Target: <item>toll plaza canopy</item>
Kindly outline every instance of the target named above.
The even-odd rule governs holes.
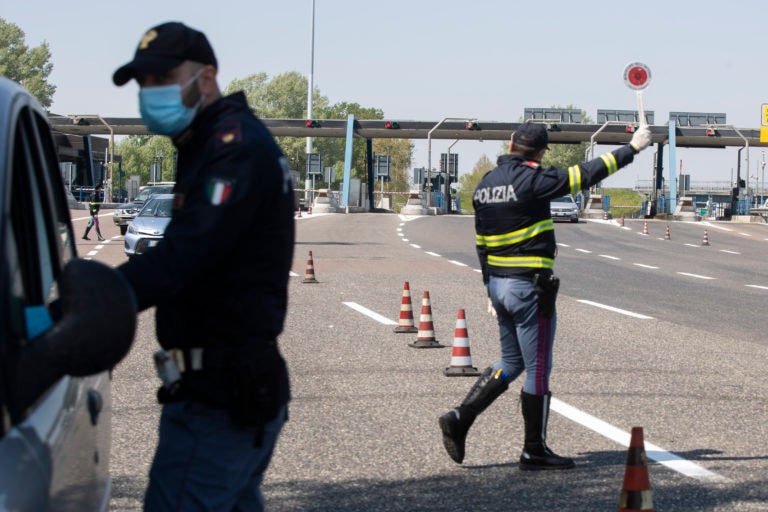
[[[485,121],[468,118],[466,121],[428,121],[354,120],[353,132],[356,137],[367,139],[390,138],[419,139],[508,140],[521,123]],[[760,130],[736,128],[730,125],[675,126],[675,143],[677,147],[710,148],[741,147],[767,147],[768,142],[760,143]],[[555,122],[545,122],[548,128],[550,143],[574,144],[584,142],[592,142],[596,144],[619,145],[629,142],[638,124],[612,121],[604,124],[582,124]],[[140,118],[111,118],[94,115],[72,116],[50,115],[49,119],[54,130],[64,133],[78,135],[145,135],[150,133]],[[310,121],[303,119],[261,119],[274,136],[307,137],[346,137],[348,120],[344,119],[318,119]],[[653,143],[666,143],[670,137],[668,125],[651,125]]]

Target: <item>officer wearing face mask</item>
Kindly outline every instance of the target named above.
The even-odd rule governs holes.
[[[276,345],[286,315],[288,278],[292,259],[294,238],[292,185],[287,162],[267,128],[253,115],[242,91],[223,98],[216,81],[218,62],[205,35],[176,21],[156,26],[143,35],[132,61],[115,71],[113,81],[120,86],[134,78],[139,85],[139,105],[142,118],[151,132],[171,137],[179,153],[172,218],[160,244],[118,268],[133,286],[140,309],[156,306],[156,333],[163,350],[154,355],[163,384],[157,395],[163,405],[158,442],[145,499],[145,510],[263,510],[260,484],[286,416],[289,390],[287,367]]]

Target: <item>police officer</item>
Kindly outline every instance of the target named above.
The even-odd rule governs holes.
[[[119,267],[134,289],[141,310],[156,305],[156,337],[167,353],[155,359],[164,366],[173,360],[182,379],[159,388],[158,397],[163,406],[157,446],[145,498],[145,511],[263,510],[260,484],[285,418],[290,386],[286,366],[275,340],[282,331],[287,307],[287,289],[294,244],[293,195],[288,164],[266,126],[253,115],[242,91],[223,98],[217,82],[217,60],[205,34],[175,21],[154,27],[142,36],[133,60],[115,71],[112,81],[119,86],[134,78],[138,82],[140,115],[152,133],[170,136],[179,153],[173,214],[162,241],[145,254]]]
[[[105,240],[100,232],[98,216],[101,205],[98,201],[98,188],[93,191],[89,203],[89,210],[90,218],[82,238],[86,240],[90,240],[88,237],[89,232],[94,226],[99,241]]]
[[[520,470],[569,469],[575,467],[572,459],[555,454],[545,443],[551,394],[549,384],[556,319],[555,302],[559,281],[553,274],[556,246],[549,200],[565,194],[574,194],[600,181],[633,161],[634,155],[651,144],[650,129],[645,125],[636,131],[629,144],[581,165],[574,165],[566,169],[542,168],[540,162],[548,146],[548,134],[543,124],[523,123],[513,135],[509,154],[499,158],[497,167],[485,175],[474,192],[473,203],[475,209],[476,247],[489,297],[499,325],[501,348],[501,359],[482,373],[462,403],[439,418],[443,444],[450,457],[459,464],[464,460],[466,435],[475,418],[508,388],[510,383],[525,371],[526,375],[520,398],[525,428],[525,440],[519,463]]]

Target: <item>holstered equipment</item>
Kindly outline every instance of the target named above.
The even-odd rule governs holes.
[[[544,274],[538,273],[534,275],[533,280],[537,297],[537,302],[539,310],[544,317],[549,319],[553,317],[555,310],[555,305],[560,282],[560,279],[551,274]]]

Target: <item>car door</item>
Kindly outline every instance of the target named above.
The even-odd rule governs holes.
[[[107,373],[81,378],[65,376],[27,403],[19,398],[24,393],[19,384],[35,377],[18,374],[16,365],[22,348],[34,342],[34,338],[53,324],[47,310],[58,294],[57,280],[65,263],[76,256],[74,240],[54,145],[44,113],[31,97],[17,90],[12,101],[5,97],[0,112],[0,157],[0,204],[2,211],[0,234],[3,245],[3,269],[0,279],[0,374],[3,383],[0,395],[3,422],[0,443],[0,510],[107,510],[110,484],[108,473],[110,436],[109,407],[109,378]],[[7,95],[5,87],[0,93]]]

